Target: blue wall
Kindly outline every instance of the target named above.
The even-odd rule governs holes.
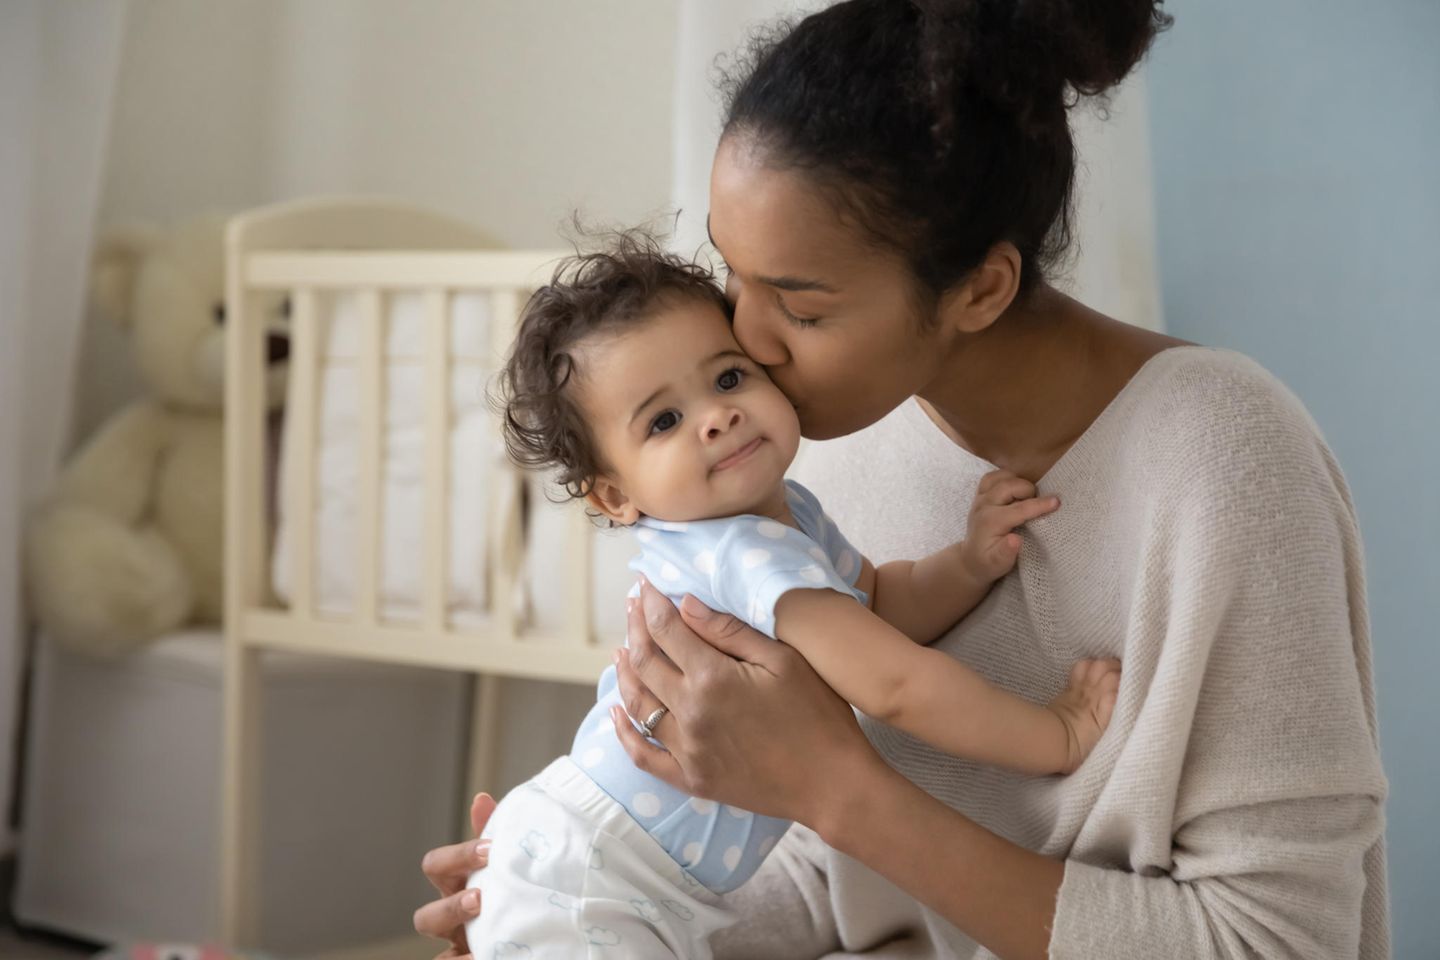
[[[1150,54],[1149,89],[1161,277],[1168,332],[1185,339],[1237,349],[1259,360],[1294,390],[1316,418],[1352,484],[1366,546],[1383,753],[1391,788],[1388,832],[1395,957],[1440,958],[1440,748],[1440,351],[1440,4],[1433,0],[1171,0],[1175,24]]]

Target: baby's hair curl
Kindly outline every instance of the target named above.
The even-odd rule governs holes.
[[[593,335],[617,333],[650,317],[658,303],[671,297],[691,298],[714,305],[728,316],[729,307],[717,279],[709,269],[665,250],[657,236],[643,227],[586,234],[583,240],[599,248],[569,256],[559,263],[549,283],[534,292],[522,310],[518,333],[491,400],[500,415],[507,453],[515,463],[528,468],[554,470],[556,482],[571,499],[587,497],[603,464],[573,389],[576,372],[575,346]]]

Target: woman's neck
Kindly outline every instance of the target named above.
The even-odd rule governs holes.
[[[984,331],[968,335],[960,342],[939,377],[918,395],[927,413],[951,439],[980,458],[1033,481],[1038,480],[1083,433],[1151,355],[1184,342],[1116,321],[1049,287],[1042,286],[1011,307]]]

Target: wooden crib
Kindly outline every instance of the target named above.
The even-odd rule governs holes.
[[[230,944],[247,945],[255,932],[260,657],[267,649],[464,670],[476,674],[469,754],[469,792],[495,784],[498,678],[511,676],[594,684],[618,638],[597,638],[591,615],[593,525],[578,506],[568,506],[558,567],[549,573],[565,599],[560,624],[541,629],[527,622],[516,598],[524,546],[520,492],[526,477],[500,456],[491,457],[484,480],[486,608],[479,619],[461,624],[449,615],[446,562],[452,537],[464,536],[447,515],[450,468],[450,306],[458,296],[483,297],[489,308],[492,365],[504,354],[528,291],[545,282],[564,251],[499,251],[474,229],[433,213],[375,200],[322,200],[283,204],[236,217],[227,233],[225,733],[222,790],[222,932]],[[422,555],[416,616],[399,622],[385,616],[380,602],[381,466],[384,453],[386,302],[403,293],[423,303],[423,490]],[[353,609],[341,617],[320,610],[315,599],[316,432],[322,307],[342,291],[359,307],[354,313],[359,409]],[[289,603],[272,590],[271,565],[275,535],[267,493],[267,389],[266,336],[276,322],[269,308],[286,296],[291,347],[286,404],[288,468],[274,495],[289,521]]]

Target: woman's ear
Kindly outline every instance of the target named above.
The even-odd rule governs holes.
[[[1019,290],[1022,265],[1018,249],[1007,240],[993,246],[982,261],[961,284],[946,292],[939,307],[942,323],[962,333],[978,333],[989,327],[1013,302]]]
[[[597,511],[614,522],[626,526],[634,524],[639,518],[641,512],[612,479],[603,475],[598,475],[594,480],[586,497],[587,502]]]

